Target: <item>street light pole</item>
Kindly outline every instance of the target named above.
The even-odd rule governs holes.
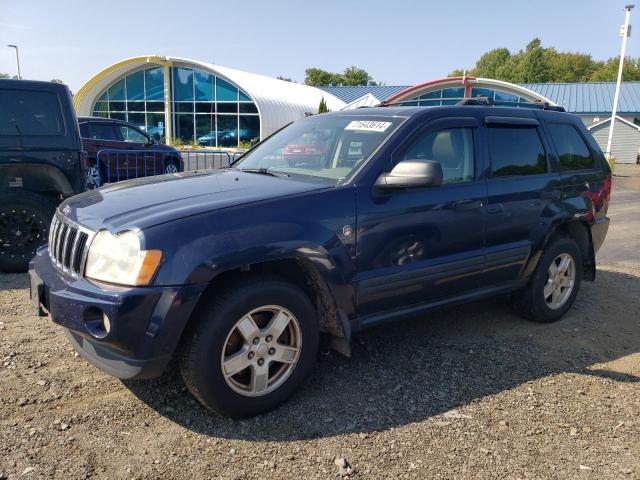
[[[629,25],[630,15],[631,11],[634,7],[634,5],[627,5],[624,7],[625,11],[625,22],[620,31],[620,36],[622,36],[622,42],[619,65],[617,80],[612,109],[608,139],[606,151],[605,153],[610,156],[611,154],[611,149],[614,127],[615,119],[617,111],[620,89],[622,77],[624,60],[625,56],[627,40],[631,33],[631,25]]]
[[[20,64],[19,57],[19,52],[18,47],[19,46],[10,44],[11,45],[7,45],[7,47],[16,49],[15,50],[16,56],[17,70],[18,76],[17,74],[19,81],[21,78]]]

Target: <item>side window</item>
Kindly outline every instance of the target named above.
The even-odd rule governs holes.
[[[122,140],[117,131],[114,125],[109,123],[95,122],[97,123],[89,123],[88,126],[89,126],[88,130],[89,136],[86,138],[97,140],[118,141]]]
[[[0,91],[0,135],[18,135],[29,136],[50,135],[56,136],[64,134],[64,129],[60,103],[56,93],[50,92],[8,89]]]
[[[122,136],[125,142],[136,143],[148,143],[148,138],[143,134],[139,131],[131,127],[122,124],[119,128]]]
[[[581,136],[573,126],[568,124],[546,124],[557,150],[559,156],[560,170],[563,171],[585,169],[593,168],[594,162],[589,150]]]
[[[421,135],[405,152],[400,159],[404,160],[417,159],[434,160],[441,164],[443,172],[443,184],[451,184],[472,181],[474,177],[475,166],[474,153],[474,136],[472,128],[451,128],[435,131],[428,131]]]
[[[494,127],[488,129],[489,150],[492,174],[494,176],[530,175],[546,173],[546,157],[543,145],[536,128],[512,128]]]

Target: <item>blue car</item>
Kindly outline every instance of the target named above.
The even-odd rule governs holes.
[[[125,181],[72,197],[60,205],[53,218],[48,245],[40,249],[30,265],[32,305],[62,327],[74,348],[97,368],[122,379],[160,376],[170,359],[177,356],[185,385],[207,408],[229,417],[246,417],[272,409],[286,400],[313,370],[321,334],[338,351],[349,354],[351,336],[361,329],[407,317],[424,316],[433,308],[510,293],[521,315],[538,322],[557,321],[571,308],[583,280],[592,281],[596,275],[595,255],[606,235],[612,175],[603,154],[578,117],[542,105],[525,108],[486,105],[474,100],[454,106],[430,107],[387,106],[316,115],[292,124],[249,151],[229,168]],[[327,153],[317,162],[289,163],[281,153],[287,145],[298,144],[310,135],[322,139]]]

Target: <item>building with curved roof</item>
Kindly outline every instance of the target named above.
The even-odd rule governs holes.
[[[329,110],[339,110],[346,104],[332,94],[313,87],[207,63],[176,57],[140,56],[124,60],[108,67],[92,77],[75,95],[74,102],[78,115],[89,115],[126,120],[137,125],[153,135],[170,140],[176,138],[187,143],[196,142],[215,147],[237,147],[256,138],[264,138],[289,122],[317,112],[321,99],[325,99]]]

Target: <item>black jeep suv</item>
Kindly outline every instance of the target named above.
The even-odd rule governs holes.
[[[348,351],[350,334],[362,328],[418,314],[428,321],[430,308],[512,292],[523,316],[542,323],[557,320],[570,310],[582,281],[596,279],[595,255],[607,233],[611,172],[602,152],[578,117],[550,109],[460,105],[435,107],[377,107],[317,115],[295,122],[253,148],[228,169],[182,173],[121,182],[76,196],[60,205],[53,221],[48,247],[39,250],[30,269],[32,302],[48,310],[81,355],[102,370],[122,378],[158,376],[176,354],[187,387],[205,406],[228,416],[248,416],[273,408],[290,396],[314,367],[321,332],[341,351]],[[285,155],[288,145],[316,144],[314,155]]]
[[[20,80],[0,80],[0,271],[11,272],[26,271],[29,261],[35,254],[37,248],[45,243],[50,223],[56,207],[62,199],[84,190],[86,166],[86,157],[82,149],[81,140],[69,90],[66,86],[57,83]]]

